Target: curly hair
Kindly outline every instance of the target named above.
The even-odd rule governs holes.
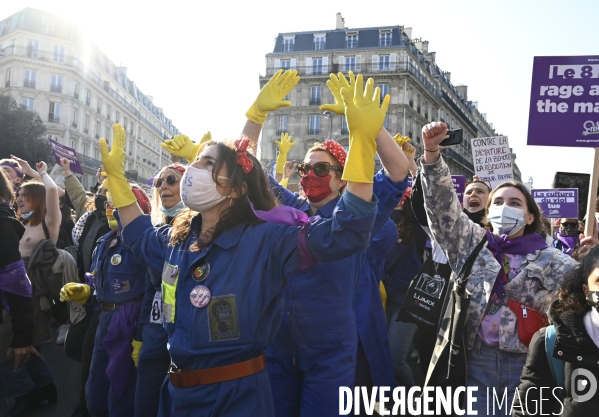
[[[558,315],[567,312],[571,312],[579,314],[584,314],[592,308],[586,301],[586,297],[583,289],[583,285],[588,285],[588,278],[593,270],[599,267],[599,246],[595,246],[578,266],[568,274],[560,289],[554,297],[556,301],[553,307],[553,312]]]

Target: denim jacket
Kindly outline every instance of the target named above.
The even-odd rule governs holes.
[[[422,183],[427,216],[433,236],[445,253],[454,272],[458,273],[475,247],[485,235],[485,230],[471,221],[463,212],[454,190],[450,170],[441,157],[436,163],[430,164],[421,163]],[[546,248],[527,255],[519,274],[504,287],[505,296],[544,313],[548,306],[546,302],[550,294],[559,288],[568,272],[575,268],[578,263],[570,257],[553,248]],[[492,289],[501,266],[495,259],[492,252],[485,246],[480,252],[472,268],[471,276],[467,278],[466,288],[471,298],[467,315],[465,336],[468,350],[473,348],[479,326],[485,314]],[[528,349],[518,338],[517,315],[508,308],[504,308],[502,314],[499,331],[499,350],[518,353],[526,353]]]

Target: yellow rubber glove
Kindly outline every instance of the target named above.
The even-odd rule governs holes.
[[[342,87],[341,92],[345,107],[345,111],[349,132],[349,149],[343,173],[343,180],[364,183],[372,183],[374,174],[376,147],[376,138],[383,125],[390,99],[389,95],[385,96],[382,104],[380,104],[380,88],[376,88],[373,94],[374,79],[370,78],[367,82],[364,90],[362,89],[363,79],[361,73],[357,78],[353,97],[348,89]]]
[[[126,155],[125,148],[126,134],[124,128],[119,124],[113,124],[113,144],[109,153],[105,138],[100,139],[99,144],[102,160],[104,170],[109,178],[111,195],[112,195],[113,203],[116,208],[125,207],[138,202],[125,175],[125,166],[124,164]]]
[[[282,107],[291,106],[291,101],[282,99],[298,84],[300,78],[295,70],[288,70],[282,75],[282,69],[279,69],[261,90],[256,99],[246,114],[247,119],[257,124],[264,124],[269,111],[275,111]]]
[[[287,160],[287,156],[289,151],[291,147],[295,146],[298,142],[291,142],[292,136],[287,133],[281,133],[281,141],[275,141],[279,149],[279,153],[276,159],[275,170],[276,174],[284,174],[284,167]]]
[[[138,341],[134,339],[132,342],[133,350],[131,354],[131,357],[134,362],[136,368],[138,366],[139,356],[140,351],[143,344],[143,342],[142,341]]]
[[[399,147],[403,149],[403,147],[406,143],[410,141],[410,138],[406,136],[402,136],[401,133],[397,133],[394,137],[394,139],[399,146]],[[408,155],[412,153],[413,152],[409,151],[403,151]]]
[[[192,163],[196,158],[202,145],[207,142],[212,141],[211,132],[207,132],[198,144],[194,143],[189,137],[183,134],[177,135],[171,139],[161,143],[161,146],[171,154],[177,157],[184,158],[186,159],[188,163]]]
[[[330,76],[330,80],[327,81],[327,85],[335,100],[335,104],[325,104],[320,106],[319,109],[323,111],[327,110],[340,115],[345,115],[345,108],[341,94],[341,88],[347,88],[353,97],[355,84],[355,78],[353,72],[349,71],[350,82],[348,82],[343,73],[339,72],[337,76],[331,72]]]
[[[385,311],[386,309],[387,294],[386,289],[382,281],[380,281],[379,284],[379,289],[381,297],[383,308]]]
[[[284,178],[278,183],[285,188],[288,188],[288,184],[289,178]]]
[[[77,302],[82,305],[86,303],[89,298],[91,294],[91,289],[89,285],[72,282],[64,285],[60,292],[60,301],[64,302],[69,301]]]

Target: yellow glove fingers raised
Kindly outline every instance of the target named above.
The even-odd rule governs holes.
[[[385,112],[382,114],[386,114],[387,113],[391,98],[389,94],[386,94],[381,105],[381,109]],[[379,90],[378,86],[377,89],[378,90]],[[380,95],[380,91],[378,94]]]
[[[200,145],[204,144],[204,143],[212,141],[212,138],[211,133],[209,130],[202,138],[199,144]]]
[[[345,78],[341,72],[339,72],[337,76],[333,73],[330,74],[330,80],[326,81],[328,86],[331,91],[336,90],[336,92],[340,94],[340,89],[345,86],[340,82],[340,80],[343,76],[343,80]]]
[[[362,74],[358,74],[355,84],[355,88],[353,92],[353,99],[359,102],[363,97],[363,88],[364,90],[363,83],[363,78]],[[352,91],[350,90],[348,89],[348,91]]]
[[[109,153],[106,141],[103,137],[99,141],[99,145],[100,153],[102,158],[106,157],[110,154]]]
[[[113,149],[115,149],[118,151],[123,151],[124,153],[125,143],[125,133],[124,128],[120,125],[122,124],[118,123],[112,125],[114,141],[113,142]]]

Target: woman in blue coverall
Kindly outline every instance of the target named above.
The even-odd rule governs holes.
[[[105,141],[100,142],[104,167],[108,175],[123,226],[123,239],[132,249],[137,259],[145,260],[151,268],[163,268],[163,311],[172,362],[169,378],[162,391],[159,416],[274,416],[274,407],[264,352],[280,325],[285,287],[291,273],[316,261],[339,259],[364,249],[370,239],[376,205],[371,179],[376,149],[376,136],[382,125],[388,105],[388,98],[380,105],[379,97],[372,97],[372,84],[357,105],[345,89],[348,123],[357,135],[350,148],[346,166],[349,170],[347,191],[339,201],[334,215],[327,219],[310,219],[304,213],[276,204],[258,160],[247,151],[247,146],[255,144],[268,112],[290,104],[282,100],[298,82],[297,71],[278,71],[263,88],[249,111],[243,138],[231,143],[208,142],[198,147],[186,137],[177,137],[163,144],[172,154],[194,161],[187,169],[181,184],[182,199],[187,207],[200,213],[188,226],[176,224],[155,230],[147,217],[142,214],[125,185],[123,160],[125,135],[119,124],[114,126],[115,137],[112,151],[108,153]]]
[[[354,310],[354,295],[368,297],[372,294],[355,294],[362,268],[369,269],[365,250],[353,254],[347,253],[344,259],[328,259],[307,269],[295,271],[289,276],[289,284],[286,291],[282,324],[276,337],[267,348],[267,361],[277,416],[329,416],[339,414],[339,386],[353,387],[355,382],[358,344],[358,330]],[[303,163],[298,165],[302,189],[307,198],[302,198],[281,186],[271,177],[271,185],[281,204],[296,208],[312,216],[331,217],[346,188],[345,176],[350,174],[342,147],[331,139],[308,150]],[[373,168],[369,180],[373,182],[374,193],[378,200],[378,208],[371,238],[378,234],[407,187],[408,160],[393,138],[381,125],[376,133],[377,152],[384,168],[372,178]],[[362,90],[363,78],[359,74],[356,80],[350,72],[350,83],[341,73],[338,77],[332,74],[328,85],[337,102],[332,105],[325,105],[320,108],[344,115],[345,110],[340,91],[342,87],[353,92]],[[281,143],[281,153],[277,160],[277,169],[287,158],[285,151],[293,145]],[[357,134],[350,130],[350,144]],[[370,79],[366,86],[371,85],[375,81]]]
[[[141,330],[141,339],[134,339],[132,356],[137,368],[137,379],[135,399],[135,416],[143,417],[156,416],[158,412],[160,389],[166,377],[171,360],[167,347],[168,339],[168,334],[163,325],[160,271],[150,271],[146,280],[146,287],[138,325]],[[179,164],[172,164],[161,169],[154,181],[154,190],[152,202],[152,221],[157,227],[167,224],[171,224],[179,216],[190,217],[193,212],[186,208],[181,200],[180,191],[180,182],[186,168]]]
[[[133,415],[136,380],[136,370],[131,356],[132,350],[131,342],[136,332],[141,332],[136,327],[140,312],[148,270],[145,264],[136,261],[130,249],[124,245],[112,212],[112,206],[108,205],[107,210],[108,223],[113,230],[100,238],[93,254],[92,264],[93,286],[75,283],[66,284],[61,291],[61,300],[66,301],[74,301],[84,304],[94,290],[100,312],[89,376],[85,389],[88,409],[92,416],[129,417]],[[145,213],[150,213],[151,207],[149,198],[139,186],[128,184],[128,188]]]

